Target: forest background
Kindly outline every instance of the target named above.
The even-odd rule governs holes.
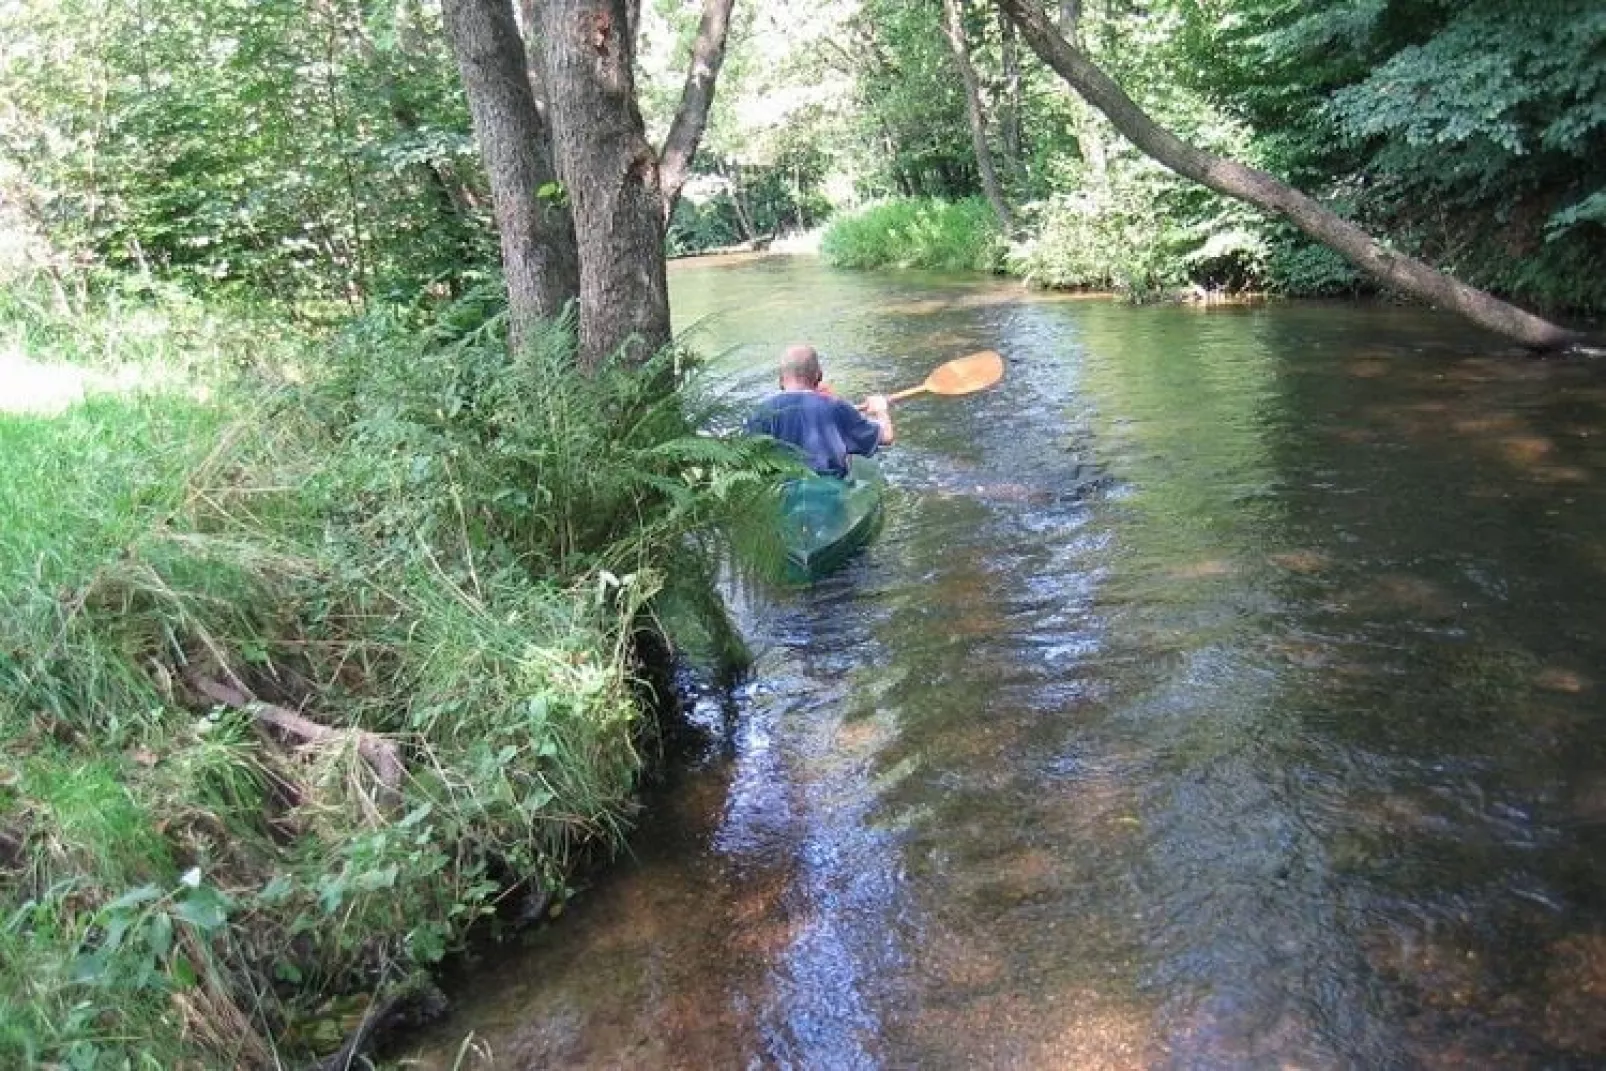
[[[289,302],[337,300],[355,312],[371,301],[460,294],[494,264],[490,206],[439,11],[422,4],[323,3],[7,4],[2,118],[8,234],[48,235],[56,273],[87,265],[151,271],[216,292],[233,289]],[[866,202],[903,198],[907,221],[874,228],[875,242],[844,232],[827,254],[843,264],[898,263],[1011,271],[1043,286],[1115,287],[1140,296],[1190,284],[1323,296],[1366,289],[1354,269],[1288,227],[1177,178],[1133,149],[1043,66],[991,5],[956,4],[1006,219],[967,201],[987,193],[967,120],[965,91],[937,1],[855,0],[845,3],[736,5],[709,129],[668,233],[672,254],[766,240]],[[1599,312],[1606,300],[1600,261],[1606,220],[1606,103],[1602,103],[1606,15],[1585,0],[1450,3],[1439,0],[1071,2],[1054,9],[1060,28],[1163,125],[1197,145],[1269,170],[1409,253],[1541,312]],[[638,90],[650,130],[669,126],[697,22],[698,5],[657,2],[641,13]]]

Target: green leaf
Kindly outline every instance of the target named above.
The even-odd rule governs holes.
[[[407,815],[397,824],[399,828],[408,829],[420,823],[432,813],[433,807],[431,803],[425,802]]]
[[[354,885],[362,891],[371,892],[393,887],[399,874],[399,867],[395,864],[375,870],[366,871],[358,875]]]
[[[152,953],[159,959],[165,959],[171,950],[173,935],[173,924],[171,916],[164,912],[157,912],[150,917],[145,928],[145,939]]]
[[[287,902],[295,890],[295,882],[288,875],[278,874],[269,881],[258,894],[259,901],[266,906],[279,906]]]
[[[326,876],[319,882],[319,904],[326,915],[333,915],[340,907],[345,897],[346,883],[343,876]]]
[[[171,964],[171,975],[178,988],[185,989],[193,988],[199,981],[195,968],[186,956],[178,956]]]
[[[226,903],[220,893],[207,885],[196,889],[174,906],[173,915],[208,934],[219,929],[227,922]]]
[[[434,923],[425,923],[414,929],[408,936],[408,946],[414,960],[421,963],[437,963],[444,957],[446,949],[445,939],[447,931],[444,926]]]
[[[107,967],[107,957],[104,952],[83,953],[74,959],[69,974],[72,981],[87,984],[97,984],[105,978]]]
[[[119,914],[113,916],[106,926],[101,946],[101,950],[109,954],[118,950],[121,946],[124,938],[133,920],[129,915]]]
[[[160,889],[153,885],[144,885],[126,892],[121,896],[107,904],[104,910],[108,912],[119,912],[128,910],[159,898],[162,894]]]

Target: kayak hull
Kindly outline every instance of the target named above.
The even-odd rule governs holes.
[[[884,479],[874,461],[855,455],[850,460],[850,474],[845,480],[823,475],[792,480],[781,489],[779,518],[788,579],[804,583],[833,571],[876,536],[884,517]]]

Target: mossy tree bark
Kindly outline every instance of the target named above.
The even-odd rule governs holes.
[[[1157,125],[1116,83],[1057,32],[1036,0],[994,0],[1038,55],[1142,152],[1169,168],[1216,191],[1284,217],[1309,236],[1340,253],[1358,267],[1386,285],[1461,314],[1481,326],[1537,350],[1559,349],[1582,341],[1575,332],[1527,312],[1386,246],[1358,227],[1328,210],[1315,200],[1263,171],[1214,155],[1188,143]]]
[[[671,336],[664,250],[666,216],[685,178],[705,127],[724,50],[731,0],[707,0],[682,100],[661,157],[647,141],[634,85],[634,10],[628,0],[546,0],[540,15],[554,159],[570,201],[580,248],[580,356],[585,367],[593,367],[617,352],[639,361],[667,345]]]
[[[724,52],[733,0],[705,0],[682,100],[661,155],[647,142],[634,84],[635,31],[640,8],[630,0],[519,0],[528,46],[521,36],[511,0],[443,0],[443,10],[491,184],[509,296],[511,343],[518,347],[532,319],[556,317],[578,297],[581,362],[589,369],[620,350],[639,361],[670,342],[670,326],[664,246],[665,227],[705,131]]]

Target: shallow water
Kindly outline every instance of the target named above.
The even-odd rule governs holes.
[[[1516,357],[1454,320],[1418,310],[1336,304],[1193,309],[1025,294],[1013,285],[933,276],[837,273],[802,258],[676,266],[675,313],[756,397],[780,344],[806,338],[822,347],[834,386],[851,395],[912,385],[939,361],[987,346],[1005,353],[1010,373],[987,395],[902,405],[886,529],[846,570],[800,593],[732,592],[759,661],[734,702],[706,699],[695,712],[711,743],[673,777],[621,863],[530,942],[475,963],[454,994],[456,1012],[410,1053],[424,1067],[470,1067],[1577,1067],[1606,1065],[1606,741],[1600,692],[1606,631],[1606,370]]]

